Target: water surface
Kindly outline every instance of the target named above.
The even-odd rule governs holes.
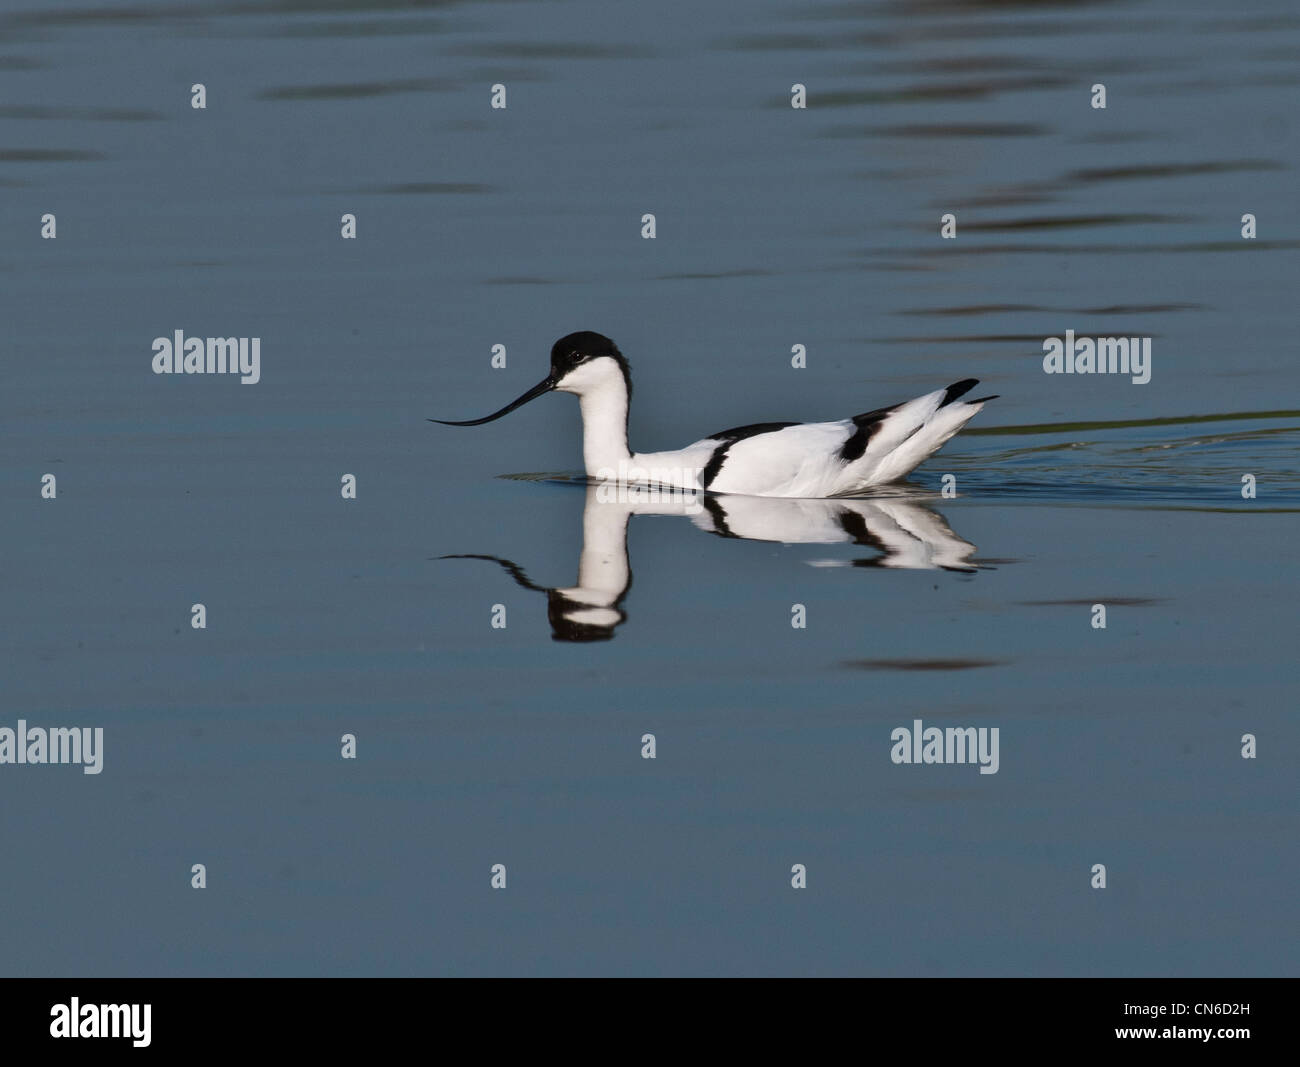
[[[0,767],[0,831],[10,923],[0,967],[7,974],[1294,974],[1296,688],[1294,559],[1299,414],[1294,344],[1296,115],[1300,17],[1289,3],[842,4],[706,3],[9,3],[0,12],[0,285],[7,334],[0,374],[4,511],[0,721],[105,727],[105,768]],[[718,428],[766,420],[844,418],[972,375],[999,398],[895,495],[827,507],[723,500],[696,514],[593,507],[581,483],[577,405],[552,396],[479,430],[429,425],[493,410],[540,379],[552,340],[578,328],[612,335],[633,363],[633,447],[675,448]],[[152,375],[150,342],[173,332],[262,338],[262,381]],[[915,722],[1000,729],[1000,770],[891,763],[891,731]],[[1065,334],[1152,338],[1153,379],[1043,374],[1042,340]],[[583,556],[619,573],[583,584]],[[339,759],[341,734],[357,735],[358,760]],[[488,888],[493,863],[508,865],[508,889]],[[339,239],[342,214],[357,215],[358,240]],[[39,499],[42,474],[57,475],[57,500]],[[788,106],[793,83],[807,85],[808,109]]]

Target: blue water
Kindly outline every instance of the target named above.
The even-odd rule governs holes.
[[[1,493],[0,724],[104,727],[104,769],[0,765],[0,833],[8,923],[0,973],[15,975],[650,974],[1125,975],[1295,974],[1296,792],[1295,539],[1300,480],[1294,347],[1296,114],[1300,16],[1289,3],[860,4],[714,3],[0,3]],[[894,496],[859,503],[853,540],[825,541],[825,519],[725,499],[703,517],[603,510],[582,487],[577,404],[554,395],[477,430],[430,425],[493,411],[541,379],[553,339],[578,328],[610,334],[632,361],[634,448],[667,449],[755,420],[844,418],[973,375],[999,397]],[[151,373],[151,342],[174,332],[261,338],[261,382]],[[916,721],[1000,729],[1000,770],[891,763],[891,732]],[[1152,380],[1043,373],[1043,343],[1064,334],[1151,337]],[[581,554],[625,521],[630,585],[595,629],[574,629]],[[340,239],[342,214],[356,214],[358,239]]]

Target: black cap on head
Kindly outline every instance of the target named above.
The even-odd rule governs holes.
[[[579,331],[565,336],[554,344],[551,351],[552,375],[557,381],[577,366],[590,360],[601,357],[614,358],[627,373],[627,361],[612,340],[601,334],[591,331]]]

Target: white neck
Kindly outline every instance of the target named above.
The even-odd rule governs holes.
[[[595,479],[603,471],[606,478],[618,477],[620,465],[630,461],[627,433],[628,397],[626,386],[620,374],[608,376],[597,385],[584,390],[579,396],[583,427],[583,450],[586,474]]]

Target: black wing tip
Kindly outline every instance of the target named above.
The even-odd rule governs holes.
[[[1000,394],[992,394],[990,395],[973,399],[966,402],[973,405],[1000,398]]]
[[[969,378],[953,383],[946,388],[944,396],[938,407],[944,407],[967,393],[979,383],[979,379]]]

